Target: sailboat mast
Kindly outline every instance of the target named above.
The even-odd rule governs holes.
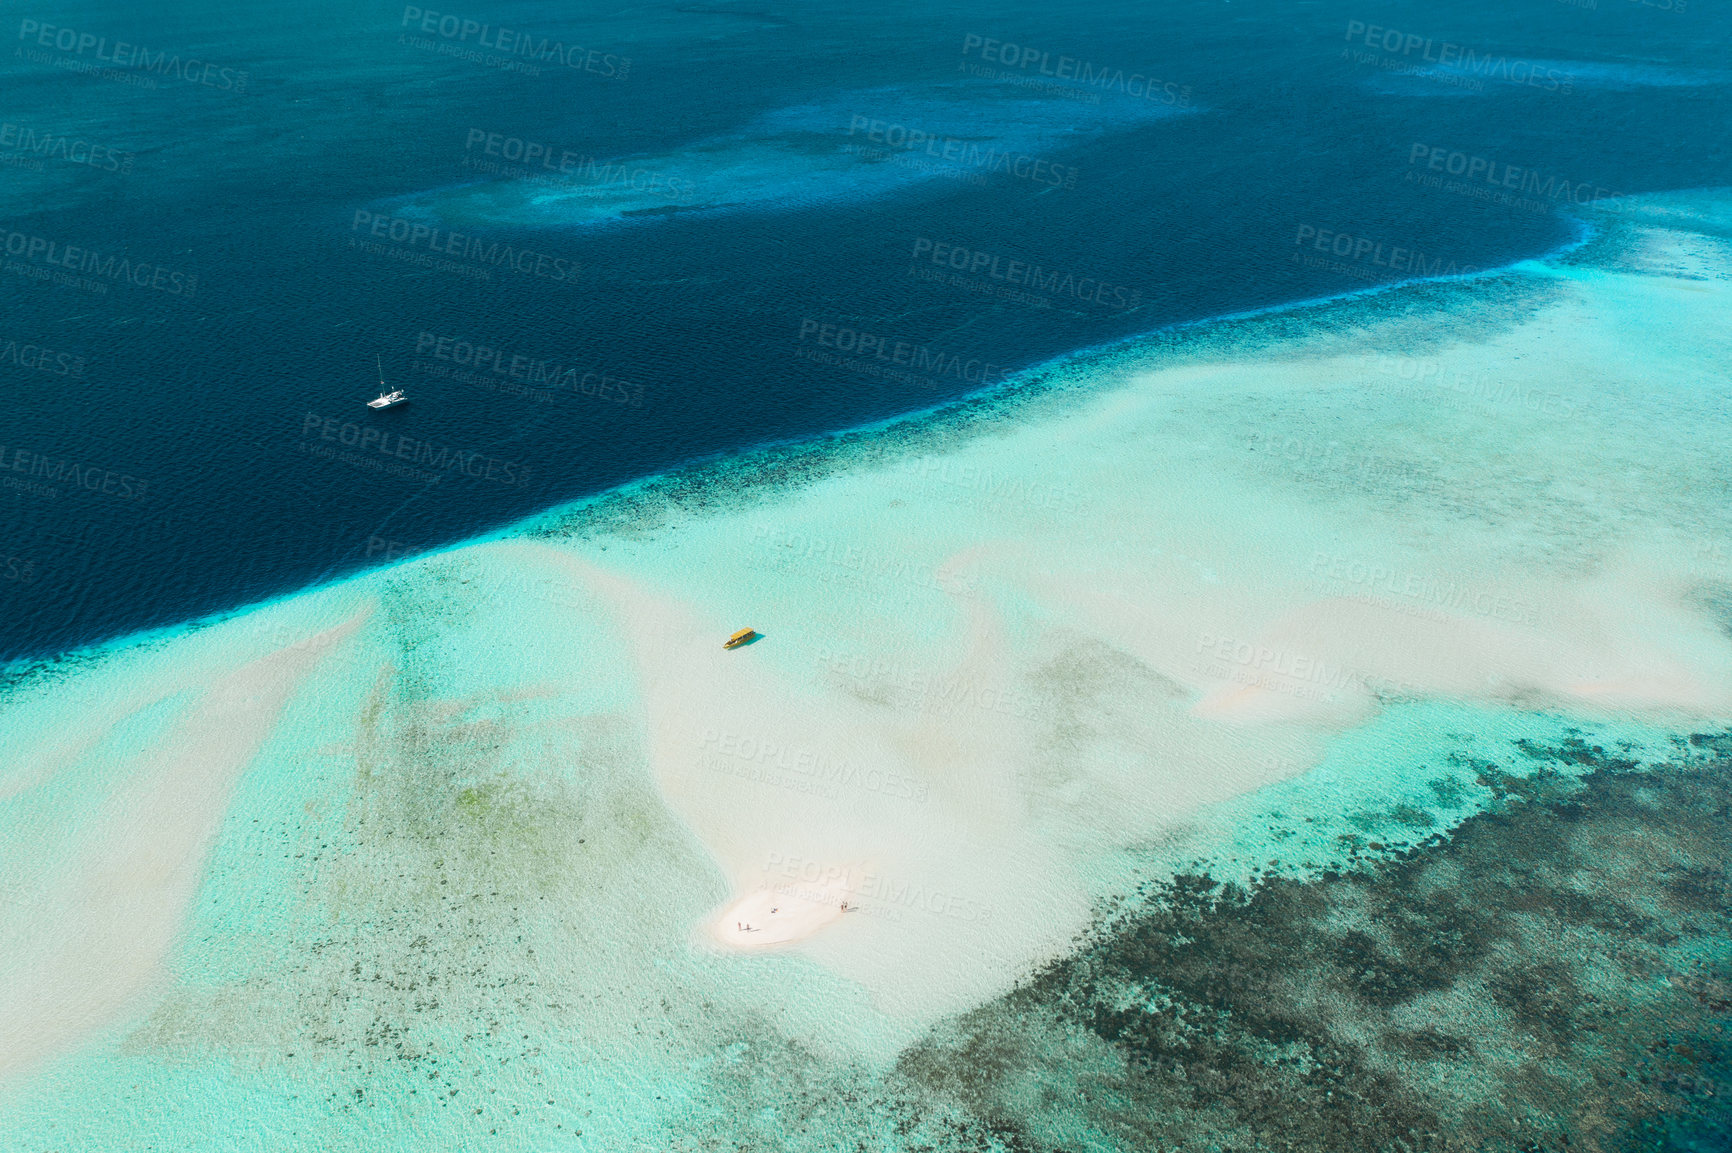
[[[376,363],[379,368],[379,373],[381,388],[385,389],[385,383],[382,372],[382,358],[380,354],[376,354]]]

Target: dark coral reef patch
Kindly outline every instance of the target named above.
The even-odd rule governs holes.
[[[1682,749],[1679,764],[1651,772],[1580,740],[1512,749],[1522,772],[1474,766],[1494,803],[1447,834],[1310,879],[1263,874],[1248,885],[1223,884],[1205,874],[1179,876],[1150,893],[1087,946],[905,1053],[896,1072],[903,1100],[949,1117],[958,1147],[1034,1150],[1700,1150],[1732,1148],[1732,873],[1732,739],[1698,735]]]

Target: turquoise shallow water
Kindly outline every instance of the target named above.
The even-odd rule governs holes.
[[[850,993],[795,959],[727,964],[607,938],[606,918],[559,883],[535,884],[540,870],[569,869],[601,888],[609,875],[583,866],[587,853],[612,855],[617,870],[705,866],[640,796],[650,837],[637,853],[607,843],[575,849],[571,832],[601,832],[567,796],[459,801],[420,829],[397,827],[387,849],[367,842],[366,825],[399,818],[404,799],[350,795],[344,820],[310,818],[333,783],[311,772],[296,782],[261,776],[238,796],[188,934],[174,992],[139,1024],[64,1064],[7,1104],[7,1148],[329,1148],[358,1142],[372,1148],[701,1148],[726,1139],[789,1148],[839,1148],[865,1138],[886,1147],[966,1147],[1016,1112],[1030,1139],[1103,1148],[1125,1147],[1086,1094],[1079,1107],[1015,1095],[1009,1078],[981,1087],[1004,1102],[991,1108],[953,1086],[979,1064],[953,1040],[956,1030],[987,1030],[1049,1077],[1082,1077],[1099,1086],[1127,1074],[1110,1052],[1084,1055],[1029,1026],[1029,1002],[1057,978],[1050,971],[1029,988],[945,1026],[895,1062],[833,1051],[746,1008],[758,997],[814,999],[823,1013],[850,1013]],[[1356,733],[1314,771],[1209,813],[1165,843],[1133,851],[1135,868],[1154,879],[1177,872],[1242,885],[1251,877],[1334,877],[1357,866],[1374,894],[1381,862],[1415,845],[1447,842],[1455,826],[1492,806],[1521,828],[1522,807],[1503,801],[1538,773],[1591,774],[1594,757],[1571,764],[1538,753],[1581,739],[1653,775],[1656,797],[1692,776],[1724,774],[1724,761],[1647,725],[1582,726],[1565,718],[1413,704]],[[1148,916],[1143,903],[1166,882],[1104,908],[1096,951]],[[1146,1124],[1185,1128],[1213,1114],[1204,1101],[1166,1101]],[[592,776],[571,783],[616,823],[629,804]],[[1711,982],[1727,960],[1725,937],[1710,935],[1688,948]],[[1473,1026],[1472,996],[1425,1016],[1440,1033]],[[1258,963],[1286,971],[1286,946],[1274,941]],[[1712,857],[1665,867],[1695,873],[1724,866]],[[1144,995],[1169,1005],[1158,966]],[[1008,1036],[990,1018],[1008,1012],[1019,1022]],[[1612,900],[1592,883],[1584,895]]]
[[[30,1017],[13,1038],[61,1037],[0,1095],[0,1149],[1224,1148],[1272,1136],[1295,1148],[1398,1147],[1552,1148],[1586,1139],[1714,1147],[1728,999],[1723,718],[1728,620],[1719,326],[1728,263],[1718,201],[1653,200],[1559,263],[1224,324],[1051,366],[1003,395],[900,425],[692,469],[539,518],[517,531],[183,631],[22,670],[6,687],[12,749],[0,785],[9,992],[111,1008],[87,1021]],[[738,897],[804,872],[848,874],[858,906],[785,950],[719,948],[711,928]],[[1688,333],[1635,377],[1631,331]],[[767,636],[720,665],[713,640],[744,618]],[[1668,458],[1640,469],[1647,437],[1666,439]]]

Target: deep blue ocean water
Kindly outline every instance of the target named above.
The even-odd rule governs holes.
[[[1563,199],[1732,184],[1727,115],[1732,12],[1717,3],[1283,4],[1242,2],[985,5],[690,4],[632,8],[453,0],[444,25],[396,5],[60,4],[11,10],[0,148],[0,228],[6,232],[0,372],[0,658],[44,655],[225,610],[466,537],[677,463],[775,440],[812,436],[932,405],[1058,355],[1184,321],[1539,255],[1575,235]],[[574,163],[537,184],[509,178],[530,143]],[[511,69],[485,59],[521,35],[559,46],[560,59],[506,52]],[[376,361],[412,403],[375,414]],[[1010,157],[1003,169],[966,160],[970,145]],[[611,172],[650,187],[644,200],[623,197]],[[1158,79],[1160,98],[1132,94],[1138,75]],[[489,261],[508,247],[526,272]]]

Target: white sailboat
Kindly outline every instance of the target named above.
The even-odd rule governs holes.
[[[405,393],[401,390],[384,391],[388,388],[384,380],[382,370],[382,358],[376,355],[376,362],[379,366],[381,393],[376,399],[367,402],[367,407],[375,409],[383,409],[408,401]]]

